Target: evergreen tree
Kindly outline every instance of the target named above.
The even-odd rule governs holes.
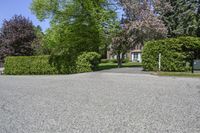
[[[160,15],[161,19],[164,21],[168,28],[168,33],[169,37],[172,37],[184,35],[196,36],[200,36],[199,30],[200,28],[200,0],[168,0],[170,1],[164,0],[160,0],[160,4],[159,2],[157,6],[158,6],[157,10]],[[168,4],[166,3],[170,4],[171,8],[171,10],[163,10],[161,9],[166,9],[164,4],[162,3]]]

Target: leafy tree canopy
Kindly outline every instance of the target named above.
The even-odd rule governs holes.
[[[31,21],[28,19],[20,15],[15,15],[9,20],[4,20],[2,28],[0,30],[0,60],[3,61],[6,56],[20,56],[29,55],[33,55],[34,51],[32,47],[32,43],[33,41],[36,37],[34,27]]]
[[[170,37],[174,37],[183,35],[198,36],[200,37],[200,0],[157,0],[156,6],[156,10],[160,17],[164,22],[168,29],[168,36]]]
[[[146,8],[145,13],[149,14],[149,18],[153,13],[154,18],[156,17],[160,22],[158,23],[162,24],[163,23],[166,27],[168,31],[168,36],[170,37],[174,37],[184,35],[196,36],[200,36],[200,0],[119,0],[125,9],[127,15],[130,19],[135,20],[140,19],[137,14],[141,12],[142,10]],[[154,24],[159,27],[160,25],[158,24]],[[138,6],[138,2],[139,4],[141,6]],[[151,13],[147,12],[151,11]],[[155,21],[155,23],[157,22],[159,21]],[[148,22],[148,19],[147,21],[144,22]],[[142,7],[143,9],[140,8]]]
[[[120,0],[121,5],[124,7],[126,15],[127,22],[125,22],[125,28],[128,34],[126,34],[130,37],[128,39],[130,43],[135,44],[144,44],[145,41],[166,37],[167,30],[164,23],[155,12],[154,8],[155,4],[153,0]]]
[[[41,20],[50,19],[51,23],[51,28],[47,32],[45,39],[47,44],[53,49],[52,55],[52,59],[53,63],[59,67],[63,66],[61,65],[68,66],[73,65],[75,60],[80,53],[93,51],[98,52],[104,36],[103,36],[105,29],[109,28],[105,26],[113,22],[116,15],[115,13],[108,4],[106,0],[33,0],[31,8],[34,14]]]

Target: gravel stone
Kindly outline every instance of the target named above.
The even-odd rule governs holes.
[[[103,72],[96,72],[94,73],[88,73],[71,75],[49,76],[0,76],[0,133],[200,133],[200,79],[195,78],[162,77],[145,74],[134,74]]]

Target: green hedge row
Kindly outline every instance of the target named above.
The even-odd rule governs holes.
[[[5,68],[4,73],[8,75],[26,75],[31,74],[29,75],[40,74],[57,74],[58,72],[55,67],[51,66],[49,63],[49,56],[17,56],[13,57],[7,57],[5,61]]]
[[[158,63],[159,53],[161,53],[161,70],[164,71],[181,71],[179,72],[185,71],[189,71],[191,68],[191,63],[192,59],[197,58],[199,58],[200,46],[200,38],[194,37],[180,37],[176,38],[171,38],[155,41],[151,41],[146,43],[143,50],[142,61],[143,59],[143,66],[145,70],[152,71],[157,71],[158,69]]]
[[[5,61],[5,68],[4,73],[8,75],[41,75],[60,74],[66,74],[62,72],[65,72],[65,68],[61,68],[63,69],[62,71],[58,71],[57,68],[49,64],[49,56],[16,56],[14,57],[7,57]],[[99,63],[100,59],[100,55],[94,52],[87,52],[89,53],[84,53],[78,57],[76,63],[71,69],[71,73],[75,73],[88,72],[92,71],[96,68]],[[65,73],[68,74],[70,73]]]

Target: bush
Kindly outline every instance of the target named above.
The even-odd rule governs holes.
[[[55,67],[51,66],[49,63],[49,56],[19,56],[17,57],[7,57],[5,61],[5,71],[4,69],[5,74],[10,75],[25,75],[42,74],[57,74],[58,72]]]
[[[110,59],[110,62],[113,63],[117,63],[117,59]]]
[[[130,61],[131,60],[127,58],[123,60],[122,63],[129,63]]]
[[[5,74],[10,75],[36,75],[55,74],[70,74],[75,73],[88,72],[92,71],[96,69],[100,61],[100,55],[94,52],[87,52],[89,53],[84,53],[77,58],[76,63],[76,64],[66,68],[67,67],[62,66],[62,68],[58,70],[55,66],[50,65],[49,60],[49,56],[23,56],[7,57],[5,61]]]
[[[77,72],[88,72],[96,70],[98,65],[100,62],[100,55],[98,53],[94,52],[85,52],[78,57],[76,62]]]
[[[143,50],[142,61],[143,59],[143,66],[145,70],[152,71],[157,71],[158,69],[158,57],[160,52],[162,56],[161,61],[161,70],[164,71],[188,71],[192,68],[186,64],[191,63],[191,62],[193,58],[199,58],[200,46],[200,38],[194,37],[179,37],[177,38],[173,38],[155,41],[151,41],[146,43]]]

